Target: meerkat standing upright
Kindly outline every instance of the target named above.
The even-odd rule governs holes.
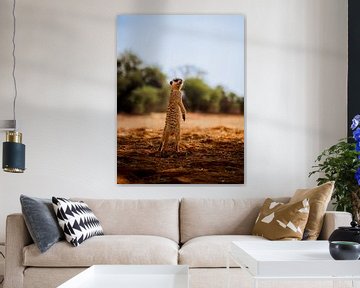
[[[186,111],[182,101],[182,94],[181,90],[183,83],[183,79],[176,78],[169,82],[171,86],[171,91],[167,111],[165,125],[163,132],[161,143],[159,150],[161,153],[166,148],[171,134],[175,134],[176,146],[176,151],[179,152],[180,132],[180,122],[181,120],[180,115],[185,122]]]

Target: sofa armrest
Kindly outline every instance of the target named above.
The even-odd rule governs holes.
[[[4,288],[23,288],[23,273],[25,269],[23,265],[23,248],[33,242],[25,224],[22,214],[12,214],[8,216],[6,222],[6,241],[5,252],[6,256],[5,265],[5,275]]]
[[[324,218],[324,220],[322,230],[320,234],[319,239],[323,240],[327,240],[330,236],[332,232],[336,229],[341,226],[349,226],[351,221],[352,221],[352,216],[351,214],[347,212],[337,211],[326,211]]]

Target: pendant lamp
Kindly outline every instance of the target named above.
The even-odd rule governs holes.
[[[13,62],[12,76],[14,85],[13,114],[13,120],[4,120],[0,121],[0,130],[6,131],[6,138],[4,143],[3,141],[3,150],[2,167],[5,172],[16,173],[23,173],[25,169],[25,146],[22,142],[22,134],[17,130],[16,119],[16,109],[17,89],[15,73],[16,64],[15,49],[16,20],[15,11],[16,4],[16,0],[14,0],[12,9],[13,23],[13,27],[12,44],[13,48],[12,52]]]

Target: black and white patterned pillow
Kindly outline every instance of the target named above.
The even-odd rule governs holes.
[[[63,198],[56,197],[52,197],[52,201],[55,213],[58,220],[60,226],[63,230],[67,241],[75,246],[78,246],[87,239],[99,235],[104,235],[103,230],[101,226],[99,221],[91,210],[86,203],[82,202],[76,202]]]

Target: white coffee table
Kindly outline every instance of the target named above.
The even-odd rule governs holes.
[[[329,252],[329,245],[328,241],[282,241],[246,242],[238,241],[232,242],[229,254],[228,265],[231,257],[241,268],[247,271],[252,280],[253,287],[258,287],[259,280],[334,280],[332,285],[339,280],[350,280],[352,287],[360,287],[360,260],[355,260],[337,261],[332,258]]]
[[[117,287],[126,288],[189,288],[188,266],[182,265],[94,265],[57,287],[62,288],[119,288]]]

